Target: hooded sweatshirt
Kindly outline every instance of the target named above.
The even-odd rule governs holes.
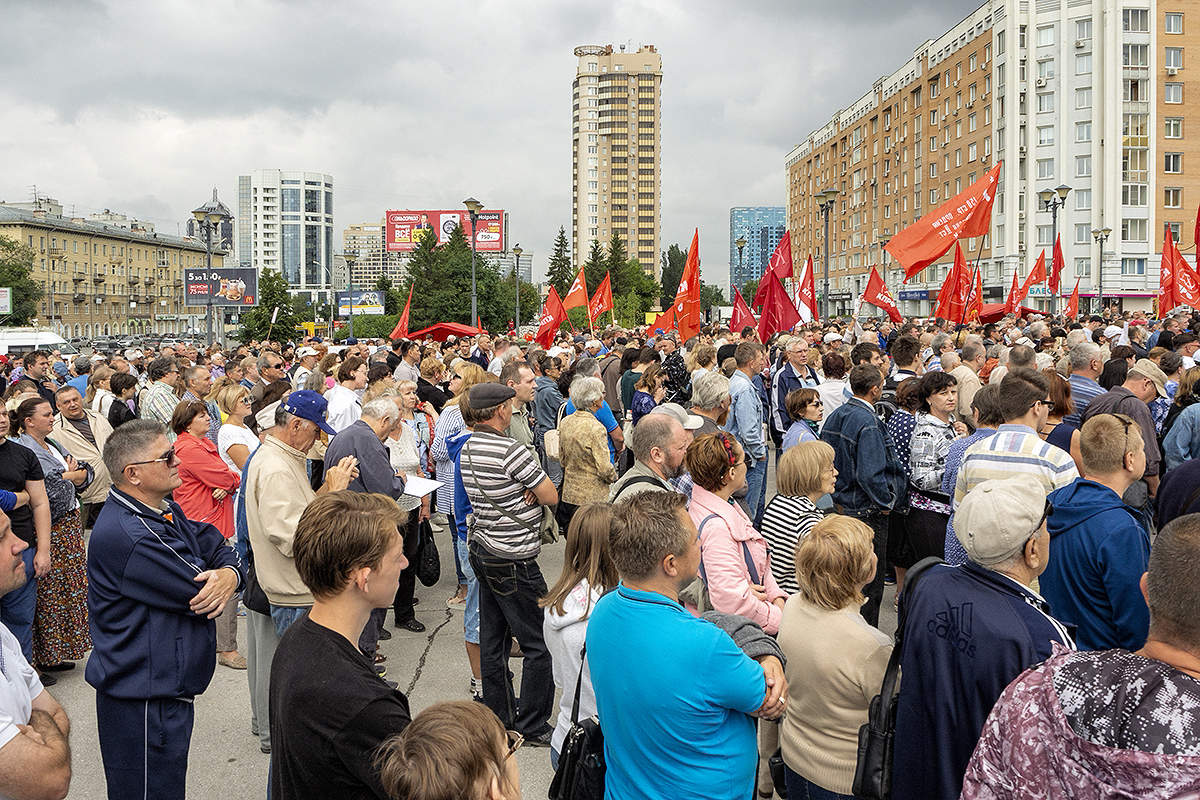
[[[1114,491],[1092,480],[1079,478],[1072,483],[1051,493],[1048,498],[1052,508],[1046,522],[1051,538],[1049,564],[1039,580],[1040,591],[1054,610],[1055,616],[1069,626],[1075,626],[1075,640],[1079,650],[1096,650],[1121,647],[1135,651],[1144,644],[1148,633],[1149,613],[1140,588],[1140,579],[1148,567],[1150,540],[1134,513]]]
[[[561,690],[559,708],[551,742],[552,749],[561,752],[564,740],[572,724],[571,714],[577,682],[581,681],[578,719],[582,720],[596,715],[597,709],[589,671],[584,664],[581,677],[582,651],[586,637],[587,617],[602,594],[590,587],[585,577],[568,594],[563,602],[564,613],[560,615],[553,607],[547,607],[544,613],[543,636],[552,657],[553,675],[556,686]]]
[[[465,429],[445,440],[445,446],[450,456],[449,463],[452,467],[452,471],[448,466],[447,471],[453,473],[453,512],[451,516],[456,536],[464,542],[467,538],[467,517],[474,512],[463,483],[460,468],[460,457],[463,446],[471,438],[472,430]]]
[[[1018,677],[1003,693],[986,722],[964,778],[962,800],[1054,800],[1076,798],[1095,800],[1161,800],[1194,796],[1200,789],[1200,756],[1150,752],[1122,741],[1115,745],[1107,740],[1124,738],[1141,731],[1138,725],[1128,725],[1130,718],[1145,719],[1148,712],[1164,711],[1177,717],[1177,725],[1170,726],[1178,752],[1195,751],[1194,712],[1177,703],[1186,682],[1195,680],[1164,664],[1119,651],[1067,653],[1057,649],[1054,656]],[[1096,691],[1092,700],[1080,702],[1079,692],[1071,687],[1081,683],[1081,675],[1107,673],[1105,692]],[[1122,680],[1111,680],[1118,670],[1126,677]]]

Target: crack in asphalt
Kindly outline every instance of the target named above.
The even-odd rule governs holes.
[[[418,661],[412,678],[405,692],[406,697],[411,697],[415,687],[421,676],[428,656],[433,644],[435,638],[440,631],[456,617],[455,610],[447,608],[445,612],[446,618],[432,630],[427,637],[427,643]]]

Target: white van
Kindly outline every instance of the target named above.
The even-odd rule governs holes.
[[[0,327],[0,355],[17,356],[36,350],[52,351],[58,349],[63,355],[71,355],[78,354],[78,349],[60,336],[52,331],[27,327],[19,327],[7,328]]]

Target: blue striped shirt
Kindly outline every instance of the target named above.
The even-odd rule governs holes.
[[[1063,420],[1077,427],[1082,427],[1082,416],[1089,403],[1096,397],[1105,393],[1105,389],[1098,384],[1095,380],[1079,374],[1071,374],[1068,379],[1071,390],[1071,397],[1075,410],[1073,414],[1065,416]]]

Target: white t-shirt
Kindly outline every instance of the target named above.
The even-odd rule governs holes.
[[[337,384],[326,392],[324,396],[328,404],[327,411],[327,422],[336,432],[340,432],[358,420],[361,416],[361,401],[356,393],[340,384]]]
[[[228,449],[232,446],[238,444],[246,445],[250,453],[254,452],[261,442],[247,427],[230,424],[224,424],[219,428],[217,445],[219,454],[224,463],[237,475],[241,472],[228,454]]]
[[[4,625],[0,623],[0,749],[6,745],[19,734],[18,725],[28,724],[32,709],[32,700],[42,693],[43,687],[35,671],[24,657],[17,639]]]

